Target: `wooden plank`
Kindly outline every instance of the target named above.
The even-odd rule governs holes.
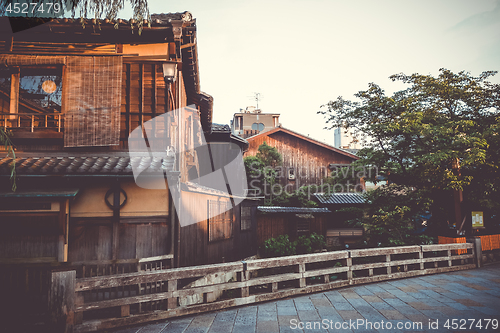
[[[63,271],[61,272],[52,272],[51,275],[48,301],[49,307],[49,318],[52,328],[56,328],[60,333],[62,328],[64,328],[62,332],[72,332],[74,320],[75,304],[75,293],[73,292],[76,278],[76,271]]]
[[[263,259],[251,260],[247,261],[247,270],[253,270],[265,268],[287,266],[304,263],[311,263],[325,261],[330,261],[344,259],[348,258],[349,254],[348,251],[337,251],[335,252],[327,252],[315,254],[297,255],[293,256],[281,257],[277,258]]]
[[[425,245],[420,246],[422,247],[422,252],[437,251],[453,250],[462,249],[466,249],[473,248],[473,244],[471,243],[456,243],[454,244],[445,244]]]
[[[465,259],[472,258],[475,256],[472,254],[468,254],[470,255],[457,255],[449,257],[448,256],[434,257],[428,258],[424,258],[423,257],[422,262],[436,262],[452,260],[459,259]]]
[[[140,264],[141,263],[155,261],[163,260],[167,259],[171,259],[173,258],[173,254],[167,254],[165,255],[156,256],[152,257],[142,258],[138,260]]]
[[[427,269],[396,273],[392,273],[387,275],[379,275],[371,277],[365,277],[355,278],[352,280],[352,284],[360,284],[377,282],[381,281],[412,277],[417,276],[427,275],[439,273],[449,272],[461,270],[465,270],[475,268],[475,264],[468,264],[470,265],[454,266],[450,267],[432,268]]]
[[[336,274],[349,271],[349,267],[334,267],[336,268],[323,269],[313,270],[302,273],[303,277],[310,277],[324,275]]]
[[[233,272],[242,271],[244,265],[240,262],[235,263],[217,264],[212,265],[185,267],[187,268],[176,268],[159,272],[144,272],[121,274],[103,277],[79,279],[76,285],[76,291],[82,291],[95,289],[110,288],[119,286],[153,282],[161,280],[167,281],[168,280],[180,279],[219,273],[219,274]]]
[[[392,254],[415,253],[421,250],[420,246],[402,246],[404,247],[386,248],[366,249],[354,250],[350,250],[351,258],[360,257],[375,256]]]
[[[90,310],[103,309],[113,307],[122,306],[144,302],[156,301],[163,300],[168,298],[172,298],[172,291],[165,292],[153,294],[149,294],[130,297],[126,297],[117,299],[105,300],[80,304],[76,306],[75,311],[86,311]]]

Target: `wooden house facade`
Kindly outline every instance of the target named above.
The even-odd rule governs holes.
[[[200,140],[199,134],[211,135],[213,98],[200,90],[196,37],[196,21],[189,12],[155,15],[139,29],[133,22],[123,21],[55,19],[26,30],[18,29],[34,23],[31,19],[13,18],[0,20],[0,126],[11,133],[16,155],[14,160],[4,151],[0,151],[0,238],[0,262],[68,262],[78,265],[78,276],[90,276],[143,269],[157,269],[219,262],[243,258],[251,253],[254,234],[256,223],[251,221],[257,205],[250,201],[236,205],[232,196],[196,184],[201,156],[197,156],[194,143]],[[136,156],[129,155],[129,133],[156,117],[170,113],[177,108],[183,111],[171,116],[156,129],[155,137],[169,130],[171,134],[164,143],[173,154]],[[139,168],[146,175],[161,172],[169,184],[163,189],[147,189],[136,185],[133,168]],[[197,213],[199,223],[181,227],[175,207],[174,197]],[[12,162],[16,163],[17,191],[11,192],[10,174]],[[218,209],[222,213],[211,219],[207,214],[212,209]],[[218,227],[218,222],[224,222],[224,228]]]
[[[315,184],[320,185],[323,179],[330,175],[330,165],[349,165],[354,161],[358,159],[358,157],[340,149],[328,145],[288,129],[281,127],[276,127],[271,130],[246,138],[249,143],[249,147],[244,156],[255,156],[258,151],[258,147],[265,142],[270,146],[275,147],[282,155],[283,162],[278,171],[279,182],[286,189],[296,189],[304,185],[308,185]]]
[[[320,235],[326,235],[326,225],[331,212],[326,208],[289,207],[263,206],[258,206],[257,225],[257,239],[259,246],[265,241],[271,238],[275,238],[281,235],[287,235],[293,240],[303,235],[308,235],[312,233],[316,233]]]

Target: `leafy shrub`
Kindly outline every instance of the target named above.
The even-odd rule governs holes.
[[[263,242],[260,248],[260,253],[262,257],[267,258],[274,257],[287,256],[295,254],[296,249],[295,248],[295,242],[290,242],[288,235],[281,235],[276,238],[271,238]]]
[[[297,254],[306,254],[323,249],[326,245],[324,236],[313,233],[310,236],[304,235],[292,242],[291,242],[288,235],[281,235],[276,238],[272,238],[265,241],[260,247],[260,255],[265,258],[287,256]]]
[[[306,235],[301,236],[294,242],[296,245],[296,254],[306,254],[323,249],[326,245],[326,243],[323,235],[319,235],[315,233],[313,233],[308,236]]]

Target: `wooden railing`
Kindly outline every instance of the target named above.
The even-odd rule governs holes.
[[[44,114],[38,113],[0,113],[0,127],[2,127],[6,130],[7,128],[12,129],[20,128],[30,130],[28,131],[33,132],[37,129],[51,129],[60,132],[63,127],[63,114],[57,113]]]
[[[75,298],[74,307],[67,306],[74,309],[75,331],[80,332],[99,330],[215,310],[287,297],[293,295],[323,291],[350,285],[473,268],[475,255],[474,244],[470,243],[436,245],[411,246],[342,251],[255,260],[155,271],[133,273],[78,279],[74,280]],[[237,277],[237,281],[210,284],[196,287],[189,287],[189,283],[208,274],[234,273]],[[179,306],[179,299],[196,294],[204,294],[204,303],[186,306]],[[223,291],[222,295],[217,301],[212,296],[215,291]],[[461,249],[466,250],[466,254],[454,255],[452,251]]]
[[[83,278],[121,274],[145,271],[151,271],[167,269],[173,267],[172,262],[173,258],[172,254],[136,259],[99,260],[91,261],[72,262],[68,264],[75,269],[77,278]]]

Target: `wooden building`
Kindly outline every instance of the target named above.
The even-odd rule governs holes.
[[[326,208],[287,207],[265,206],[260,206],[257,208],[259,213],[257,217],[257,241],[259,246],[268,239],[277,237],[281,235],[288,235],[292,240],[303,235],[308,235],[311,233],[315,233],[326,236],[326,225],[331,212]]]
[[[354,208],[365,209],[367,205],[365,198],[360,193],[334,193],[328,194],[318,193],[313,195],[320,207],[325,208],[332,212],[324,226],[325,228],[327,246],[332,247],[342,247],[347,244],[355,243],[361,240],[364,234],[363,228],[359,227],[354,228],[346,225],[345,221],[352,219],[352,213],[343,211],[338,211],[344,208]]]
[[[214,190],[196,182],[200,175],[200,162],[203,158],[194,147],[194,143],[200,141],[200,133],[212,138],[212,146],[219,140],[212,131],[212,112],[213,98],[200,90],[196,35],[196,21],[189,12],[155,15],[139,29],[133,22],[126,21],[55,19],[36,27],[36,20],[21,18],[0,18],[0,126],[11,133],[16,152],[17,192],[10,191],[10,166],[13,160],[5,151],[0,151],[0,236],[0,261],[70,262],[78,266],[78,275],[82,276],[213,263],[242,258],[253,252],[255,228],[253,201],[236,204],[233,195]],[[164,140],[169,152],[160,155],[129,156],[129,134],[155,117],[167,114],[167,120],[155,129],[155,138],[168,130],[172,135]],[[133,168],[139,168],[145,175],[162,173],[170,185],[164,189],[145,189],[135,183]],[[188,226],[181,227],[174,196],[186,207],[191,207],[199,222]],[[236,140],[238,149],[246,145],[246,141],[227,135],[227,141]],[[208,217],[215,209],[221,213],[213,217]],[[25,30],[17,29],[32,24],[33,28]],[[184,110],[175,116],[171,112],[176,109]],[[218,152],[214,152],[212,159],[219,160]]]
[[[249,143],[249,147],[244,156],[255,156],[258,151],[258,147],[265,142],[270,146],[274,147],[281,153],[283,160],[282,166],[278,167],[279,171],[278,173],[280,184],[288,189],[296,189],[304,185],[316,184],[319,185],[324,178],[330,175],[330,171],[329,166],[333,164],[338,165],[348,165],[359,158],[358,157],[342,150],[328,145],[288,129],[281,127],[276,127],[270,130],[247,138]]]

